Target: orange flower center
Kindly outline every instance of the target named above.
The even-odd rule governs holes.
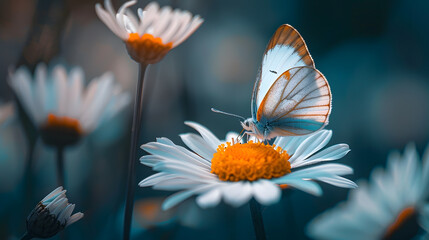
[[[411,235],[414,236],[416,231],[414,231],[414,227],[415,229],[418,224],[412,222],[413,218],[415,218],[416,214],[414,207],[407,207],[400,212],[394,222],[389,226],[384,235],[383,239],[395,239],[395,237],[402,236],[404,231],[411,237]],[[417,228],[417,233],[418,231],[418,226]],[[405,229],[401,229],[404,228],[405,227]]]
[[[147,33],[140,37],[137,33],[130,33],[126,44],[128,52],[133,59],[139,63],[152,64],[159,62],[172,48],[173,44],[172,42],[164,44],[161,38],[157,37],[156,38],[152,35]]]
[[[262,178],[264,179],[268,179],[280,177],[291,172],[291,169],[289,161],[290,156],[282,148],[272,145],[261,143],[255,143],[251,141],[244,144],[232,144],[228,142],[217,147],[217,151],[212,158],[211,172],[217,175],[221,181],[241,181],[245,180],[250,181],[254,181]]]
[[[41,135],[43,139],[48,145],[61,146],[72,145],[80,140],[80,137],[83,135],[83,131],[78,120],[73,118],[67,117],[63,117],[57,116],[53,114],[49,114],[45,123],[41,128]]]

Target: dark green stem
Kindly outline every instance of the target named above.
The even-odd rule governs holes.
[[[261,211],[261,207],[259,203],[254,199],[252,199],[249,204],[250,206],[251,213],[253,224],[254,229],[256,237],[257,240],[265,240],[266,238],[262,215]]]
[[[25,209],[30,209],[32,208],[34,203],[33,204],[32,198],[33,200],[33,183],[32,185],[33,179],[33,174],[32,170],[33,166],[33,156],[36,143],[36,141],[28,141],[28,146],[26,160],[25,173],[24,177],[25,181]]]
[[[135,183],[135,177],[136,153],[138,146],[138,141],[140,133],[142,117],[143,93],[144,79],[146,70],[148,65],[141,63],[139,66],[139,77],[136,91],[134,106],[133,118],[131,134],[131,141],[128,170],[127,183],[127,193],[125,209],[123,239],[125,240],[129,240],[130,236],[130,232],[134,199]]]
[[[57,182],[58,186],[62,186],[65,188],[64,184],[65,180],[64,173],[64,147],[60,146],[58,146],[57,149]]]

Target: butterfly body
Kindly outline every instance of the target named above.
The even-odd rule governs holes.
[[[275,133],[273,132],[274,126],[272,126],[269,120],[265,118],[263,118],[259,121],[252,118],[247,118],[242,124],[243,128],[247,131],[249,135],[254,135],[261,139],[269,139],[273,138],[268,135]]]
[[[254,88],[252,96],[251,107],[252,116],[241,123],[247,134],[255,136],[261,140],[268,140],[277,136],[298,135],[303,135],[312,133],[321,129],[327,125],[330,112],[331,112],[331,93],[329,85],[325,77],[315,68],[313,60],[310,55],[305,43],[301,36],[294,28],[289,25],[281,25],[277,30],[271,39],[265,51],[261,67]]]

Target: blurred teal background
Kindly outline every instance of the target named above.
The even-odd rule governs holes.
[[[239,120],[210,112],[211,107],[250,117],[250,99],[253,86],[265,46],[273,33],[281,24],[288,23],[295,27],[306,41],[317,67],[327,78],[333,94],[333,108],[328,127],[334,132],[331,144],[348,143],[352,150],[341,162],[354,167],[355,173],[350,179],[367,178],[374,166],[384,166],[388,152],[393,149],[401,149],[409,142],[415,142],[421,153],[429,139],[429,16],[429,2],[424,0],[363,0],[359,1],[317,0],[262,1],[250,0],[174,0],[158,2],[162,5],[172,5],[202,16],[206,21],[187,41],[169,53],[163,61],[150,67],[146,84],[143,129],[140,140],[142,144],[162,136],[167,137],[180,144],[178,134],[190,131],[183,123],[186,119],[200,122],[221,138],[229,131],[241,131]],[[85,213],[85,218],[65,230],[68,239],[119,239],[121,235],[125,184],[125,173],[128,156],[131,111],[128,111],[83,140],[79,145],[66,152],[66,180],[69,200],[77,205],[76,209]],[[132,233],[134,239],[254,239],[248,205],[237,209],[224,205],[208,210],[199,209],[191,200],[168,212],[161,212],[159,206],[164,197],[171,193],[138,188]],[[0,130],[0,239],[17,239],[24,233],[26,216],[42,198],[56,187],[54,152],[39,141],[36,148],[31,195],[25,187],[24,176],[26,145],[23,133],[16,119]],[[123,44],[96,16],[94,6],[97,1],[67,1],[69,13],[63,26],[59,54],[53,61],[84,68],[87,80],[112,70],[122,86],[133,94],[137,78],[137,64],[130,59]],[[305,225],[316,215],[347,197],[348,190],[323,185],[324,193],[323,197],[315,197],[299,191],[286,190],[280,203],[266,208],[263,212],[268,239],[305,239]],[[8,69],[18,61],[36,10],[36,0],[1,0],[0,6],[0,99],[4,101],[13,100],[7,83]],[[152,173],[146,167],[137,165],[137,182]],[[149,2],[140,0],[136,6],[143,7]],[[123,1],[114,1],[115,9],[119,8]]]

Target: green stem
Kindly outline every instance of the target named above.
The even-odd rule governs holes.
[[[252,199],[249,204],[250,206],[251,213],[253,224],[254,229],[256,237],[257,240],[265,240],[266,238],[265,230],[264,228],[262,215],[261,211],[261,207],[259,203],[254,199]]]
[[[141,63],[139,66],[139,77],[136,91],[134,107],[132,127],[131,134],[131,143],[128,167],[127,186],[127,193],[125,209],[123,239],[125,240],[129,240],[130,234],[132,215],[134,199],[135,181],[135,177],[136,153],[138,146],[138,141],[140,133],[142,116],[143,96],[143,90],[145,73],[148,65]]]
[[[58,146],[57,149],[57,182],[58,186],[63,186],[65,189],[64,182],[65,184],[64,169],[64,147],[60,146]]]

